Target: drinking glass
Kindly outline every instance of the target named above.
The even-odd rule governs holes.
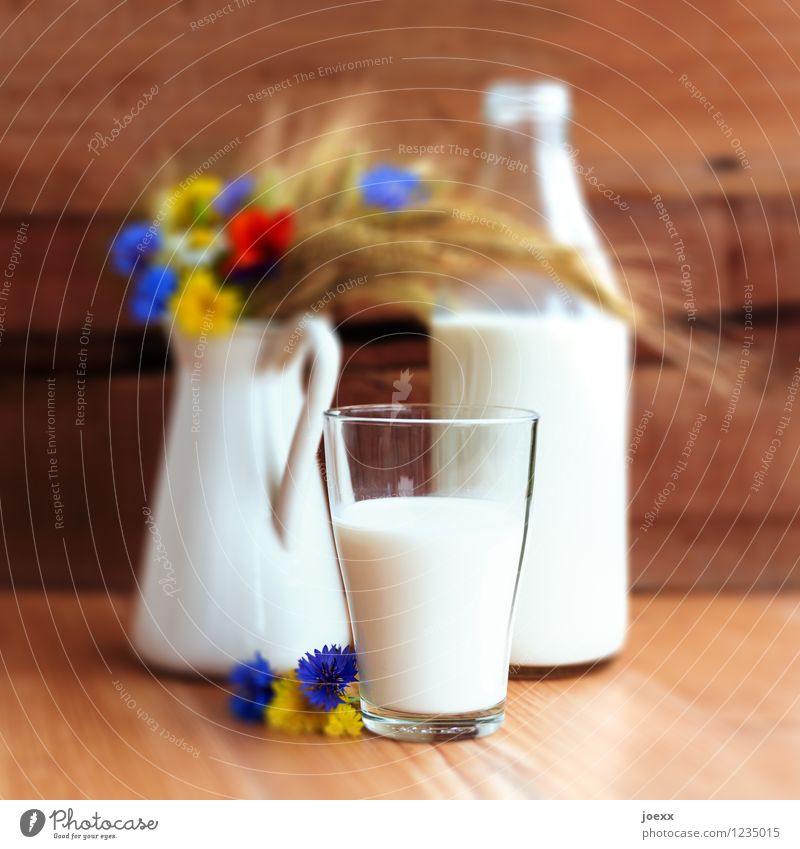
[[[502,725],[507,686],[510,637],[516,591],[526,542],[534,474],[537,414],[525,409],[412,404],[343,407],[325,412],[324,435],[329,499],[336,543],[358,655],[361,708],[365,727],[376,733],[410,742],[484,736]]]

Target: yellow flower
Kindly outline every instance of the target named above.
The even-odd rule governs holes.
[[[347,736],[356,737],[360,735],[363,729],[363,723],[360,713],[350,704],[342,703],[327,715],[327,721],[323,729],[325,734],[332,737],[342,737]]]
[[[190,227],[207,225],[220,219],[220,215],[214,207],[213,202],[222,190],[224,184],[220,178],[212,176],[200,176],[186,179],[168,195],[164,202],[166,209],[166,221],[168,228],[185,229]]]
[[[329,715],[310,706],[303,694],[293,671],[286,676],[277,680],[273,686],[274,694],[273,698],[266,710],[265,717],[266,724],[273,729],[295,734],[309,734],[321,731],[325,725]]]
[[[218,231],[207,227],[196,227],[186,233],[186,242],[189,247],[193,249],[201,249],[208,248],[218,237]]]
[[[239,293],[233,289],[220,289],[212,272],[203,268],[196,270],[189,275],[180,291],[173,295],[170,300],[170,310],[174,313],[176,322],[182,331],[188,335],[215,335],[227,333],[234,325],[240,314],[242,305]]]

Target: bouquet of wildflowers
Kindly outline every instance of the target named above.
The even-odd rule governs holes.
[[[256,286],[274,274],[293,237],[294,220],[291,212],[256,202],[258,195],[256,180],[246,176],[227,182],[213,175],[186,179],[161,199],[153,222],[139,222],[127,225],[112,244],[111,255],[114,270],[131,277],[133,290],[128,304],[133,317],[144,324],[170,314],[182,331],[193,336],[201,332],[224,333],[230,330],[246,310],[248,300]]]
[[[244,315],[278,320],[313,307],[317,312],[329,306],[334,291],[346,299],[353,289],[344,283],[354,279],[366,281],[368,290],[354,293],[360,298],[371,297],[375,303],[402,301],[425,312],[434,299],[433,281],[455,283],[482,267],[531,268],[560,278],[570,288],[616,313],[627,316],[630,309],[612,288],[595,278],[575,249],[554,242],[503,212],[483,205],[452,183],[428,176],[431,169],[427,162],[417,162],[414,169],[391,163],[374,164],[352,146],[351,134],[330,130],[308,155],[286,159],[279,170],[257,177],[247,174],[228,181],[213,175],[193,175],[160,196],[151,220],[126,225],[111,246],[113,268],[130,279],[129,308],[135,318],[143,323],[169,316],[186,334],[225,333]]]
[[[239,719],[250,722],[265,722],[268,727],[293,734],[322,733],[334,737],[359,736],[363,728],[356,693],[357,666],[355,653],[346,648],[327,646],[309,653],[299,660],[296,668],[282,676],[276,674],[259,652],[251,660],[237,664],[232,671],[230,680],[232,691],[230,702],[231,712]]]

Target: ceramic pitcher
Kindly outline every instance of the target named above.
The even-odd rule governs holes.
[[[250,657],[257,650],[278,670],[290,669],[305,652],[331,643],[348,644],[350,631],[317,456],[323,413],[335,391],[341,356],[338,342],[324,319],[307,318],[281,325],[246,322],[228,337],[189,338],[172,331],[171,342],[176,367],[173,407],[154,503],[144,510],[147,534],[132,631],[133,644],[144,662],[163,669],[217,676],[227,673],[235,661]]]

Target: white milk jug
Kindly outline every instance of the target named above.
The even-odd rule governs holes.
[[[545,275],[523,279],[523,296],[506,301],[507,287],[495,287],[492,280],[471,281],[479,293],[455,310],[437,310],[430,334],[433,402],[524,406],[540,413],[531,525],[519,588],[511,656],[512,672],[540,674],[555,667],[579,666],[614,656],[623,645],[627,621],[627,472],[628,392],[630,376],[630,334],[626,325],[565,289],[564,284]],[[500,164],[487,165],[485,185],[497,193],[492,201],[514,203],[516,215],[527,214],[532,224],[562,242],[576,246],[601,275],[611,273],[583,201],[564,132],[569,111],[568,89],[559,83],[525,84],[502,83],[487,94],[485,119],[490,128],[486,148]]]
[[[324,320],[306,318],[284,326],[245,321],[229,337],[189,338],[174,332],[171,340],[176,362],[173,408],[153,510],[144,509],[148,531],[132,629],[132,642],[144,662],[168,670],[215,675],[225,675],[236,661],[249,658],[258,649],[277,671],[291,669],[305,652],[333,643],[348,644],[350,631],[325,496],[316,458],[322,427],[322,415],[335,390],[341,357],[338,341]]]

